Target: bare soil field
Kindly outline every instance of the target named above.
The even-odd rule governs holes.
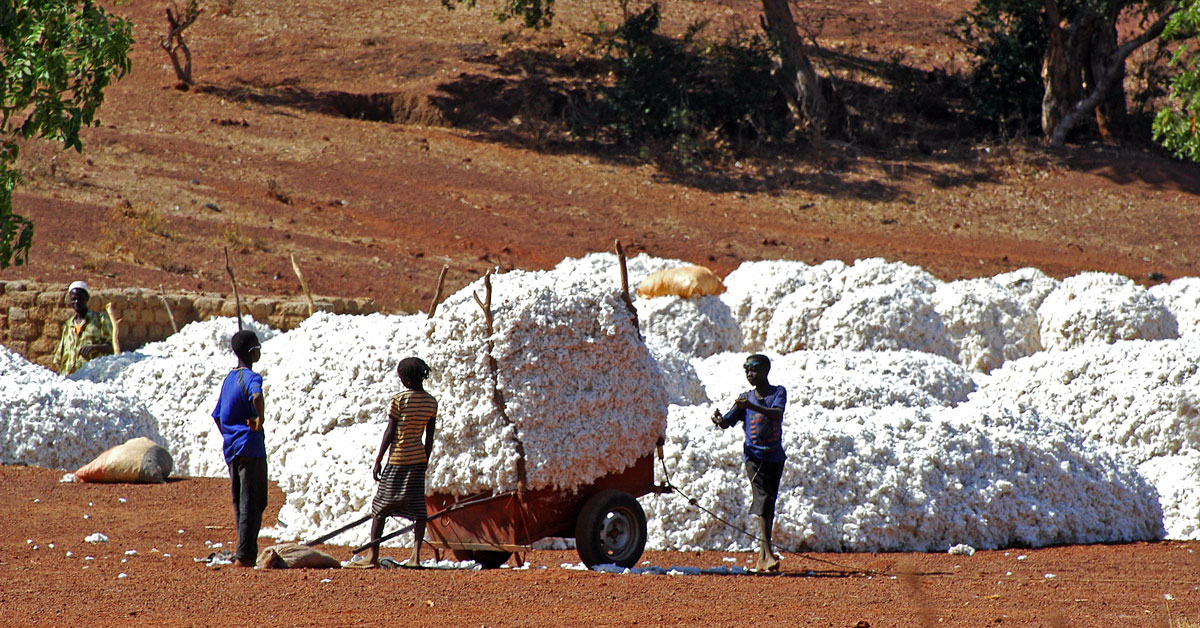
[[[1061,627],[1164,626],[1200,615],[1200,557],[1193,542],[1055,547],[1029,550],[979,551],[972,556],[941,554],[786,554],[781,576],[727,575],[620,575],[563,569],[562,564],[580,561],[573,551],[530,551],[527,570],[260,570],[227,566],[210,569],[203,560],[218,542],[229,548],[236,541],[227,479],[185,478],[158,485],[61,484],[59,471],[0,466],[0,515],[4,532],[0,537],[0,624],[7,626],[341,626],[630,626],[634,625],[883,627],[982,626]],[[642,559],[651,565],[711,568],[747,564],[750,554],[707,552],[647,552]],[[266,520],[271,523],[282,502],[282,494],[273,488]],[[341,560],[350,558],[351,548],[318,546]],[[110,539],[94,545],[83,540],[98,531]],[[402,558],[407,549],[384,550],[383,555]]]
[[[925,114],[924,122],[889,125],[887,111],[874,112],[883,129],[869,142],[764,151],[681,174],[665,172],[628,154],[569,141],[542,120],[542,92],[588,49],[585,33],[620,19],[618,2],[560,2],[557,25],[537,34],[495,21],[489,9],[446,11],[437,0],[386,3],[241,0],[211,4],[189,33],[197,86],[181,91],[158,41],[166,26],[162,3],[133,0],[109,8],[135,21],[134,71],[109,89],[100,127],[86,131],[82,155],[31,142],[22,152],[28,183],[16,196],[15,207],[38,225],[30,264],[0,272],[2,279],[86,280],[97,288],[144,287],[229,292],[222,249],[229,247],[243,293],[299,295],[289,259],[293,255],[320,296],[372,296],[384,311],[425,309],[441,267],[450,266],[447,289],[458,289],[491,268],[541,268],[622,242],[628,252],[684,259],[726,273],[747,259],[847,260],[877,256],[923,266],[943,279],[986,276],[1029,265],[1060,277],[1087,270],[1121,273],[1144,283],[1200,274],[1200,168],[1171,161],[1151,149],[1088,144],[1050,152],[1031,140],[982,140],[970,133],[954,134],[953,109]],[[574,552],[531,551],[529,570],[327,572],[214,569],[194,560],[233,540],[227,480],[183,478],[163,485],[60,485],[61,471],[0,466],[0,626],[175,626],[526,625],[1079,626],[1157,626],[1200,617],[1200,564],[1191,542],[988,551],[965,557],[942,554],[787,554],[780,576],[621,576],[561,569]],[[799,2],[796,11],[819,26],[819,42],[859,70],[845,79],[870,83],[895,58],[920,81],[961,70],[967,62],[948,24],[972,4],[965,0]],[[718,32],[755,27],[758,5],[747,0],[667,3],[664,14],[669,30],[706,17]],[[648,552],[650,565],[713,567],[746,563],[746,554]],[[95,546],[82,540],[97,531],[111,539]],[[276,489],[268,514],[272,518],[283,500]],[[349,548],[324,547],[341,560]]]

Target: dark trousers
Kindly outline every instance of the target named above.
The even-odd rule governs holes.
[[[752,488],[752,503],[749,514],[760,516],[769,521],[773,520],[784,464],[783,462],[773,462],[763,461],[748,457],[745,462],[746,473]]]
[[[238,538],[237,547],[234,556],[236,560],[253,563],[257,559],[258,549],[258,537],[267,503],[268,484],[266,459],[237,456],[229,465],[233,501]]]

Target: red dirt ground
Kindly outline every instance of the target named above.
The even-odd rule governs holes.
[[[85,280],[100,288],[165,286],[176,290],[228,291],[221,249],[230,247],[243,293],[298,294],[288,257],[295,255],[316,294],[374,297],[384,311],[424,309],[442,264],[450,265],[448,288],[457,289],[492,267],[546,268],[564,257],[609,250],[618,237],[628,250],[703,263],[725,274],[746,259],[787,258],[811,262],[878,256],[920,265],[944,279],[985,276],[1031,264],[1060,277],[1088,269],[1122,273],[1140,281],[1200,274],[1200,169],[1167,160],[1155,152],[1093,144],[1049,152],[1034,144],[947,140],[913,127],[873,147],[849,143],[756,156],[676,177],[630,158],[544,141],[530,91],[520,92],[522,55],[568,60],[585,49],[582,33],[619,20],[618,2],[560,2],[557,27],[536,35],[494,21],[488,9],[446,12],[437,0],[386,3],[242,0],[213,3],[189,33],[198,87],[180,92],[158,40],[165,24],[161,4],[136,0],[110,8],[135,21],[134,71],[109,90],[101,127],[86,131],[82,156],[32,142],[23,151],[28,184],[16,197],[17,211],[33,217],[38,231],[30,265],[0,272],[0,279]],[[58,484],[61,471],[0,466],[0,626],[121,626],[576,625],[1031,626],[1157,626],[1200,617],[1200,567],[1190,542],[980,552],[971,557],[930,554],[788,555],[782,578],[619,576],[563,570],[573,552],[530,552],[531,571],[268,572],[204,567],[205,541],[232,542],[226,481],[188,478],[157,486]],[[881,64],[897,56],[917,70],[961,70],[966,59],[947,27],[971,2],[926,0],[801,2],[796,7],[830,50]],[[668,28],[707,16],[721,32],[756,23],[757,3],[745,0],[667,3]],[[356,120],[337,115],[344,95],[382,95],[410,124]],[[724,553],[647,553],[652,565],[723,566]],[[94,547],[81,539],[99,530],[112,539]],[[274,492],[271,517],[283,500]],[[326,548],[342,559],[347,548]]]
[[[413,570],[255,570],[231,567],[212,568],[194,560],[212,553],[209,542],[231,547],[235,540],[227,480],[187,477],[159,485],[61,484],[61,471],[0,466],[0,500],[4,534],[0,535],[0,626],[126,627],[131,625],[192,626],[615,626],[648,625],[727,626],[754,625],[845,627],[1017,626],[1070,627],[1159,626],[1200,615],[1198,544],[1175,542],[978,552],[969,557],[944,554],[810,554],[785,556],[783,576],[720,576],[615,575],[562,569],[562,563],[580,561],[573,551],[531,551],[526,557],[532,569],[483,571]],[[649,552],[642,558],[655,566],[729,567],[726,556],[745,566],[749,554]],[[273,489],[267,519],[272,523],[283,496]],[[349,547],[320,546],[343,561],[352,555]],[[108,543],[88,544],[83,539],[96,531],[108,536]],[[385,548],[384,555],[400,557],[408,550]]]

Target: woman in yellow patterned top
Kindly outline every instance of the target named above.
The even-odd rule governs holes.
[[[420,568],[420,551],[423,540],[427,515],[425,499],[425,476],[429,458],[432,452],[437,401],[423,389],[423,382],[431,371],[421,358],[407,357],[398,364],[397,373],[406,390],[393,397],[389,410],[389,420],[373,467],[373,476],[378,485],[372,504],[371,540],[376,541],[381,537],[386,519],[390,516],[400,516],[414,521],[412,556],[402,566]],[[370,548],[367,559],[349,563],[350,567],[369,568],[378,566],[379,549],[377,544]],[[390,448],[387,464],[383,467],[383,458]]]

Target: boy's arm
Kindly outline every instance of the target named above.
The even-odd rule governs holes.
[[[381,478],[382,461],[396,432],[397,422],[389,418],[389,421],[382,438],[379,450],[376,457],[372,472],[374,480],[378,482]]]
[[[428,421],[425,430],[425,436],[424,443],[425,455],[427,464],[431,457],[433,446],[433,442],[435,431],[436,416]]]
[[[744,410],[740,404],[744,396],[739,397],[733,408],[723,415],[722,415],[715,409],[712,418],[712,422],[721,429],[725,429],[735,425],[744,418]]]
[[[265,406],[264,398],[261,392],[256,392],[251,395],[250,402],[256,413],[256,416],[248,421],[250,428],[254,431],[261,431],[263,425]]]

